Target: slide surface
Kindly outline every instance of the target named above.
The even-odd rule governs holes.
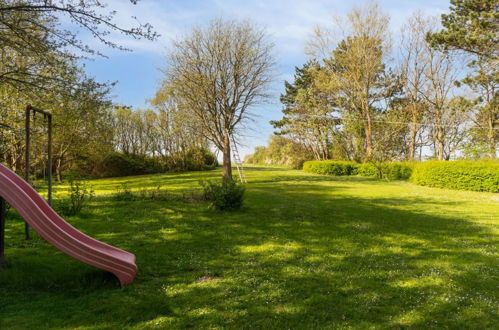
[[[15,173],[0,163],[0,196],[6,200],[26,221],[38,234],[52,245],[68,255],[80,261],[112,273],[118,278],[122,286],[129,284],[134,280],[137,272],[137,267],[135,263],[135,255],[94,239],[79,231],[60,217],[30,185]]]

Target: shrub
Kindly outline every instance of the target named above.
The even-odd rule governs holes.
[[[414,163],[408,162],[390,162],[386,164],[386,168],[384,171],[384,177],[391,180],[409,180],[411,176],[414,167]]]
[[[303,171],[310,172],[318,174],[339,176],[350,175],[354,174],[356,170],[356,163],[352,162],[344,161],[336,161],[327,160],[323,161],[308,161],[303,164]]]
[[[208,181],[201,181],[200,184],[203,188],[205,199],[211,201],[211,205],[214,209],[223,211],[230,210],[234,210],[238,209],[242,206],[244,197],[245,189],[243,185],[238,183],[235,179],[225,177],[220,181],[216,180]]]
[[[90,200],[92,200],[95,194],[91,186],[84,182],[75,181],[71,178],[69,182],[70,186],[68,190],[69,194],[69,201],[65,207],[65,213],[69,215],[74,215],[80,213]]]
[[[159,173],[165,170],[163,166],[155,159],[150,157],[119,153],[115,152],[110,154],[101,161],[94,169],[93,175],[99,177],[112,177]]]
[[[213,153],[208,150],[204,148],[192,148],[183,152],[175,154],[170,155],[162,159],[163,163],[165,164],[166,170],[178,172],[183,171],[188,171],[205,170],[212,169],[218,166],[218,161]]]
[[[414,168],[411,179],[415,184],[433,187],[456,189],[478,191],[499,192],[499,162],[489,161],[428,161],[414,165]]]
[[[161,157],[154,157],[113,152],[100,159],[88,159],[79,161],[77,166],[71,170],[78,175],[91,173],[91,177],[116,177],[147,174],[162,173],[169,171],[176,172],[183,171],[206,170],[215,168],[218,164],[215,156],[212,152],[205,148],[192,148],[183,152]]]

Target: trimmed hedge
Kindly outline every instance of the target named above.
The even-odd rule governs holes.
[[[362,164],[346,161],[337,161],[327,160],[325,161],[308,161],[304,163],[303,170],[309,172],[326,175],[342,176],[357,175],[367,177],[380,177],[395,180],[407,180],[411,176],[413,164],[412,163],[396,162],[380,164],[378,167],[371,163],[362,163]]]
[[[309,161],[304,163],[303,170],[305,171],[319,174],[340,176],[349,175],[356,175],[370,177],[380,177],[392,180],[409,180],[418,185],[442,188],[477,191],[499,192],[499,162],[493,161],[428,161],[419,163],[403,162],[392,162],[380,164],[365,163],[361,164],[353,162],[343,161],[328,161]]]
[[[357,163],[355,164],[356,168],[354,174],[365,177],[377,177],[378,175],[378,170],[373,164],[369,163]]]
[[[427,161],[416,165],[411,178],[414,183],[419,185],[442,188],[478,191],[499,192],[499,162],[489,161]]]
[[[303,170],[309,172],[326,175],[342,176],[355,174],[357,168],[357,164],[353,162],[343,161],[336,161],[326,160],[324,161],[308,161],[303,164]]]

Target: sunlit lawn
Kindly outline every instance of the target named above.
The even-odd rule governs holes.
[[[7,267],[0,272],[0,328],[149,328],[316,328],[495,328],[499,323],[499,265],[498,250],[499,194],[466,192],[420,187],[404,182],[390,182],[359,178],[339,178],[314,175],[292,170],[269,168],[253,168],[248,171],[247,197],[244,209],[229,214],[209,210],[207,203],[187,198],[198,188],[198,180],[219,176],[219,171],[156,175],[91,181],[98,196],[83,214],[66,219],[73,225],[96,238],[135,253],[139,268],[138,277],[132,285],[122,289],[111,275],[71,259],[38,238],[24,242],[22,221],[9,215],[7,226]],[[162,186],[183,199],[168,201],[116,201],[110,197],[123,181],[133,188]]]

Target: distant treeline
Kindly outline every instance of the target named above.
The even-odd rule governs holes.
[[[285,82],[285,93],[281,95],[282,119],[271,122],[277,135],[284,136],[287,140],[272,138],[268,147],[258,147],[247,162],[285,164],[297,167],[305,159],[325,160],[331,159],[361,162],[412,161],[429,158],[438,160],[496,158],[499,140],[498,78],[496,33],[497,29],[497,11],[492,1],[481,1],[478,7],[471,1],[457,1],[451,9],[451,13],[442,17],[443,30],[439,31],[438,20],[415,12],[407,21],[397,36],[389,30],[389,18],[375,3],[352,10],[342,24],[342,33],[331,33],[331,27],[317,28],[307,47],[311,59],[300,67],[296,67],[294,80]],[[397,50],[392,49],[391,40],[397,40]],[[491,17],[491,20],[479,20],[480,17]]]
[[[0,1],[0,161],[21,174],[24,170],[25,150],[24,110],[28,104],[53,113],[53,171],[59,181],[67,174],[79,176],[111,176],[150,173],[161,171],[175,171],[204,169],[217,163],[209,148],[209,144],[193,120],[186,120],[176,104],[170,104],[167,99],[156,96],[151,109],[134,111],[130,108],[116,105],[111,100],[111,90],[115,83],[100,83],[87,75],[80,60],[102,54],[94,46],[93,42],[86,43],[79,34],[82,30],[90,32],[96,39],[111,48],[127,49],[110,39],[110,33],[117,32],[133,39],[155,40],[158,35],[147,22],[138,23],[124,28],[116,18],[116,10],[107,8],[106,2],[92,1],[59,1],[54,5],[49,1],[26,0],[22,1]],[[32,144],[29,151],[31,160],[31,174],[42,178],[47,172],[47,139],[46,122],[42,116],[36,114],[31,121]]]
[[[98,105],[99,101],[93,100],[88,106],[84,103],[73,109],[54,109],[54,140],[53,147],[54,153],[53,170],[58,180],[62,180],[63,175],[101,177],[146,174],[169,171],[201,170],[217,166],[216,156],[209,150],[209,143],[195,131],[197,130],[176,115],[176,110],[159,104],[152,110],[133,110],[127,107],[111,107],[106,103],[102,103],[102,107],[90,105]],[[22,116],[11,117],[7,116],[16,112],[6,112],[2,119],[4,123],[9,124],[10,129],[0,129],[0,161],[18,172],[22,172],[24,168],[24,133]],[[33,176],[43,177],[47,170],[47,139],[43,118],[35,118],[32,130],[32,140],[31,155]]]

